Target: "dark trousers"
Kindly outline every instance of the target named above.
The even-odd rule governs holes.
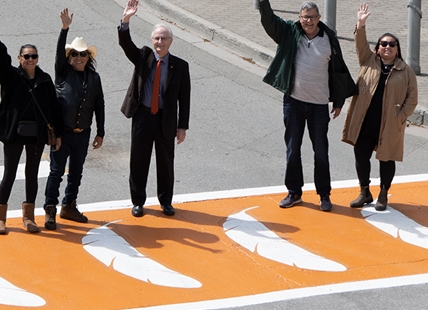
[[[4,172],[2,181],[0,185],[0,204],[7,204],[11,193],[12,187],[16,177],[17,170],[22,152],[25,145],[21,143],[13,143],[11,144],[4,144],[3,151],[4,149]],[[26,155],[25,176],[25,184],[26,198],[25,202],[30,203],[34,203],[37,195],[38,187],[38,175],[40,160],[45,145],[25,144]]]
[[[300,101],[284,95],[283,108],[285,131],[284,137],[286,146],[286,156],[287,160],[285,174],[285,184],[290,194],[302,194],[302,188],[304,184],[303,171],[301,157],[301,147],[306,123],[307,124],[314,154],[314,178],[316,190],[319,195],[330,194],[331,188],[331,183],[329,166],[328,147],[329,147],[327,134],[328,130],[328,125],[330,120],[328,104],[313,104]]]
[[[171,204],[173,195],[174,175],[174,155],[175,147],[174,145],[175,139],[165,139],[162,134],[162,111],[155,115],[151,114],[149,110],[141,106],[133,117],[132,122],[130,162],[130,175],[129,179],[131,198],[133,205],[143,206],[147,198],[146,191],[147,180],[149,172],[150,162],[152,154],[153,142],[155,146],[157,181],[157,194],[160,205],[166,205]]]
[[[362,134],[360,134],[354,147],[354,152],[356,163],[356,169],[358,178],[361,186],[369,186],[370,181],[370,177],[371,165],[370,160],[374,150],[379,140],[376,137]],[[388,190],[390,188],[395,172],[396,166],[394,161],[379,161],[380,185]]]
[[[61,147],[58,151],[54,152],[51,149],[50,156],[51,160],[50,167],[50,173],[47,182],[45,192],[45,205],[51,204],[58,205],[59,189],[66,168],[67,160],[69,161],[69,169],[67,179],[67,185],[65,191],[65,195],[62,201],[62,204],[70,204],[72,201],[77,199],[79,188],[81,182],[83,170],[83,166],[87,155],[91,130],[89,129],[85,129],[82,133],[76,133],[66,130],[63,135]]]

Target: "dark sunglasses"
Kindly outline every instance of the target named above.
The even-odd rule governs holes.
[[[80,52],[74,51],[72,53],[71,51],[71,56],[74,57],[76,57],[80,54],[81,57],[86,57],[88,53],[85,51]]]
[[[38,54],[24,54],[26,55],[21,55],[21,58],[22,56],[25,60],[29,60],[31,58],[34,60],[38,58]]]
[[[393,41],[387,42],[389,41],[381,41],[380,44],[383,47],[387,47],[388,45],[392,48],[394,48],[397,44],[397,42]]]

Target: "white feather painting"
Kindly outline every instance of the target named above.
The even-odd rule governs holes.
[[[11,306],[32,307],[37,307],[44,306],[46,303],[44,299],[34,294],[28,292],[16,286],[4,279],[0,277],[0,304],[5,305]]]
[[[395,238],[399,238],[403,241],[407,243],[427,249],[428,249],[428,228],[419,224],[398,211],[388,206],[385,211],[376,211],[372,205],[362,208],[361,213],[367,222],[379,229]]]
[[[82,238],[82,243],[86,251],[107,266],[113,266],[114,270],[131,277],[139,280],[157,285],[170,287],[183,288],[198,288],[202,286],[200,282],[192,278],[172,270],[142,254],[133,247],[123,238],[107,227],[111,222],[100,227],[92,229],[88,232],[86,236]]]
[[[252,252],[256,252],[261,256],[280,263],[305,269],[321,271],[336,272],[344,271],[348,268],[341,264],[312,253],[281,238],[264,225],[245,212],[258,207],[252,207],[228,217],[226,221],[223,225],[226,235],[240,245]]]

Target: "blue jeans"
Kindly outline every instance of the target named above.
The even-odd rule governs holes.
[[[69,172],[67,178],[67,185],[65,191],[65,195],[62,201],[62,204],[70,204],[72,201],[77,199],[78,192],[81,181],[84,163],[87,155],[91,130],[86,128],[82,133],[75,133],[71,131],[64,131],[62,138],[62,143],[60,149],[54,153],[51,149],[50,156],[50,173],[47,181],[45,193],[45,205],[51,204],[58,205],[59,189],[68,159],[69,161]]]
[[[283,103],[283,111],[285,130],[284,136],[286,147],[286,155],[287,159],[285,175],[285,184],[290,194],[302,195],[302,188],[304,184],[303,171],[301,157],[301,147],[306,123],[307,123],[309,134],[311,140],[314,153],[314,177],[317,194],[321,195],[330,194],[331,188],[331,183],[329,167],[328,146],[328,139],[327,135],[330,118],[328,104],[315,104],[303,102],[292,98],[288,96],[284,96]]]

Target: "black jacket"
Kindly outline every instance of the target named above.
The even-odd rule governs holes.
[[[29,92],[32,85],[28,76],[24,70],[20,67],[16,68],[12,66],[10,54],[8,55],[6,46],[0,40],[0,76],[1,92],[0,115],[0,140],[4,143],[10,143],[15,141],[17,134],[17,127],[27,107],[33,109],[38,126],[38,131],[37,144],[44,144],[47,140],[47,125],[42,115],[34,102],[33,98]],[[46,73],[37,66],[34,82],[33,91],[38,103],[49,123],[54,126],[57,135],[61,136],[63,131],[63,127],[61,119],[61,111],[57,102],[54,86],[50,75]]]
[[[95,112],[97,130],[97,136],[103,138],[105,134],[105,109],[104,98],[101,81],[99,74],[91,69],[85,67],[85,80],[84,84],[78,74],[69,63],[66,57],[65,48],[68,29],[66,30],[61,30],[57,45],[55,68],[55,83],[58,100],[62,108],[64,125],[69,128],[73,128],[77,127],[85,130],[91,126],[93,117]]]

